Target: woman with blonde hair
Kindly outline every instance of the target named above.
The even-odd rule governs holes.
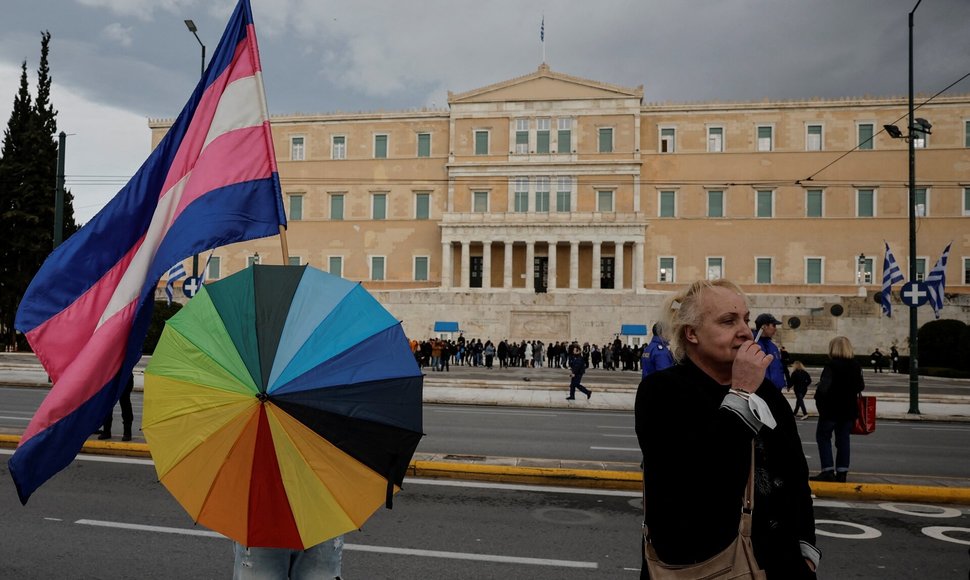
[[[846,482],[850,463],[850,436],[852,427],[858,415],[857,397],[865,388],[861,364],[855,361],[852,343],[844,336],[837,336],[829,342],[829,363],[824,367],[816,388],[815,397],[819,417],[816,430],[816,438],[821,466],[821,473],[810,478],[815,481],[831,481]],[[832,444],[833,433],[835,437],[836,457],[833,463]]]
[[[729,547],[738,537],[742,501],[754,458],[754,498],[750,536],[757,563],[770,579],[812,578],[821,553],[815,545],[815,525],[807,465],[790,405],[778,389],[765,378],[765,369],[772,360],[753,340],[746,300],[738,286],[726,280],[697,281],[669,301],[666,324],[676,365],[644,377],[638,389],[635,407],[636,432],[644,460],[645,523],[651,549],[665,565],[691,565],[705,562]],[[649,577],[645,557],[640,578]]]

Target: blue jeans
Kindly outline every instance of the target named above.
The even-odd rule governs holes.
[[[854,420],[846,420],[842,421],[826,420],[820,418],[817,425],[816,434],[816,439],[822,471],[833,470],[833,462],[831,442],[833,431],[835,435],[836,458],[834,464],[836,472],[848,472],[850,463],[850,436]]]
[[[304,550],[253,547],[248,549],[238,543],[234,543],[234,565],[233,580],[265,580],[332,579],[340,576],[343,544],[343,535]]]

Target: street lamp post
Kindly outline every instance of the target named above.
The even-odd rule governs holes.
[[[205,59],[206,47],[197,34],[197,28],[193,20],[187,18],[184,22],[189,31],[194,35],[201,47],[201,59],[200,78],[205,76]],[[192,263],[193,273],[193,278],[198,278],[199,274],[199,258],[198,254],[194,254]]]
[[[866,285],[867,281],[866,280],[865,271],[866,257],[864,253],[860,253],[858,260],[857,277],[859,286]]]

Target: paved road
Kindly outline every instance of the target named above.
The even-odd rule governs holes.
[[[636,493],[572,490],[449,481],[409,480],[391,511],[380,509],[361,531],[348,534],[344,576],[353,579],[410,579],[443,578],[629,579],[637,579],[640,502]],[[5,531],[0,568],[0,577],[29,580],[36,578],[228,578],[232,568],[228,541],[194,525],[156,480],[153,468],[143,460],[82,457],[42,488],[26,506],[20,506],[7,472],[5,453],[0,474],[0,515]],[[823,553],[822,578],[902,579],[923,578],[964,578],[970,566],[966,548],[970,541],[970,509],[963,507],[816,501],[818,543]]]

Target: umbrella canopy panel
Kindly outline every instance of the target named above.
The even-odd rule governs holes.
[[[422,435],[421,406],[422,376],[398,321],[359,285],[308,267],[256,266],[205,287],[166,326],[146,374],[144,429],[160,479],[195,520],[248,546],[305,548],[358,527],[402,485],[405,472]]]

